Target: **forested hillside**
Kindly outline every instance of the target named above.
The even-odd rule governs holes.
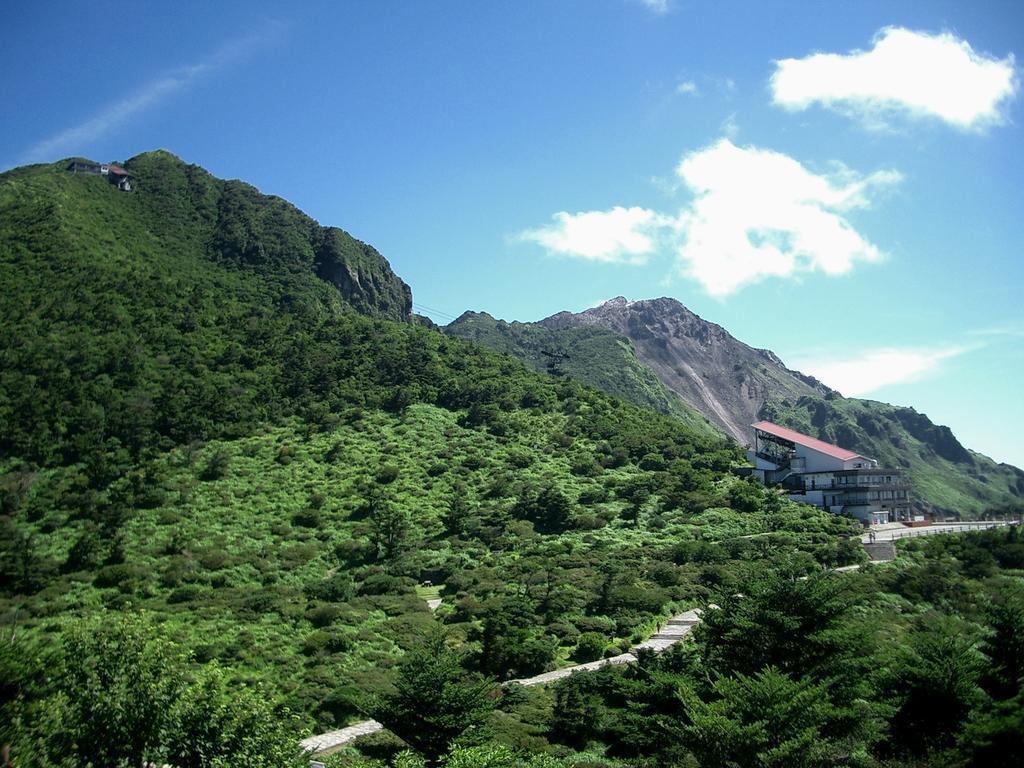
[[[4,286],[0,356],[0,606],[3,628],[1,741],[13,743],[18,765],[135,765],[144,760],[196,766],[181,745],[238,760],[240,735],[254,729],[280,744],[281,730],[245,720],[268,716],[295,729],[329,726],[359,716],[362,700],[389,685],[389,669],[434,620],[417,585],[429,579],[445,601],[437,616],[476,673],[506,679],[635,642],[672,610],[728,596],[769,562],[803,573],[862,560],[853,524],[783,500],[731,474],[740,452],[711,431],[631,405],[572,380],[537,373],[511,358],[408,322],[409,292],[380,256],[337,230],[323,229],[286,203],[158,152],[128,160],[137,191],[123,194],[100,176],[67,173],[64,163],[20,169],[0,176],[0,273]],[[234,691],[266,704],[223,707]],[[181,706],[126,707],[125,701],[167,702],[177,696]],[[247,765],[271,765],[270,749]]]

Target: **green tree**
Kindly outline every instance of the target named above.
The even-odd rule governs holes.
[[[162,763],[165,758],[164,746],[172,723],[171,710],[182,689],[181,668],[183,657],[170,643],[155,636],[152,626],[139,615],[129,614],[117,619],[105,616],[92,625],[75,627],[67,636],[64,643],[65,669],[52,704],[57,710],[64,750],[83,765],[135,768],[146,763]]]
[[[589,674],[574,674],[558,683],[555,689],[555,703],[552,711],[551,724],[551,732],[558,740],[576,747],[584,747],[591,741],[601,737],[606,733],[605,708],[599,691],[597,675]]]
[[[574,659],[581,662],[590,662],[601,658],[605,648],[608,644],[608,639],[606,636],[596,632],[584,632],[578,638],[576,647],[573,654]]]
[[[989,661],[983,674],[982,683],[989,695],[1000,700],[1014,697],[1024,685],[1024,591],[1019,587],[988,608],[986,613],[988,633],[980,648]]]
[[[298,719],[285,710],[276,711],[266,690],[230,684],[224,671],[215,665],[202,670],[197,680],[184,692],[174,708],[173,721],[173,736],[169,739],[168,762],[176,768],[229,768],[236,765],[251,768],[300,768],[309,762],[298,750],[299,730]]]
[[[823,686],[806,679],[796,680],[774,668],[769,668],[752,676],[740,675],[720,679],[714,686],[715,698],[708,703],[692,695],[685,712],[687,720],[680,729],[681,740],[694,753],[701,768],[816,768],[844,764],[848,757],[848,744],[834,739],[829,726],[836,715]]]
[[[399,553],[409,532],[409,517],[405,509],[395,505],[377,488],[368,493],[364,509],[370,518],[373,545],[378,555],[392,561]]]
[[[481,649],[479,666],[485,673],[499,678],[528,676],[544,671],[552,661],[557,648],[557,639],[545,633],[543,626],[538,626],[538,620],[528,601],[521,596],[511,595],[491,607],[486,613],[480,633]]]
[[[405,656],[399,666],[394,691],[370,699],[365,707],[369,714],[423,755],[432,764],[436,764],[457,738],[474,740],[482,736],[482,727],[493,706],[495,687],[490,680],[470,680],[463,666],[461,656],[449,648],[443,630],[437,629]]]
[[[705,611],[702,623],[695,632],[703,648],[706,664],[720,675],[742,674],[752,676],[767,668],[774,668],[794,679],[822,683],[830,702],[838,712],[831,725],[833,735],[871,742],[879,738],[885,721],[881,707],[867,704],[873,697],[872,679],[874,641],[865,624],[856,618],[855,609],[864,599],[853,577],[826,573],[799,580],[776,573],[761,578],[740,588],[740,594],[724,599],[721,609]]]
[[[529,493],[518,501],[513,512],[514,516],[531,521],[538,533],[551,534],[563,533],[569,528],[572,516],[573,508],[572,503],[566,495],[555,486],[547,486],[535,496]]]
[[[914,755],[922,755],[951,747],[962,726],[983,701],[983,694],[977,683],[983,658],[976,649],[973,638],[965,634],[963,624],[943,615],[928,615],[914,627],[893,662],[887,681],[887,692],[899,703],[892,720],[900,726],[892,730],[889,742],[894,752]]]
[[[1012,698],[995,702],[993,706],[975,714],[960,734],[958,741],[958,747],[967,768],[1018,768],[1024,760],[1024,690]]]
[[[871,642],[863,628],[851,621],[851,611],[861,598],[848,577],[818,574],[804,580],[788,578],[779,574],[768,574],[742,588],[741,593],[725,599],[720,609],[706,612],[695,636],[704,645],[707,664],[721,674],[740,673],[751,675],[771,666],[796,678],[808,675],[826,676],[835,672],[841,658],[856,667],[871,648]]]

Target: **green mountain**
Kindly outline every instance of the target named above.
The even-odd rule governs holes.
[[[124,193],[101,176],[67,171],[67,162],[19,169],[0,175],[0,622],[5,632],[0,662],[0,743],[58,744],[44,728],[61,702],[61,650],[80,628],[112,625],[120,613],[143,608],[149,631],[190,654],[192,667],[218,661],[235,681],[263,681],[267,692],[320,729],[358,716],[357,695],[386,687],[390,666],[435,621],[417,586],[427,578],[445,599],[438,616],[481,673],[510,678],[565,664],[578,645],[625,647],[674,610],[735,593],[743,581],[774,562],[798,574],[863,558],[851,523],[792,503],[732,475],[740,450],[707,428],[633,405],[565,377],[545,376],[502,354],[409,321],[410,293],[378,253],[338,230],[321,227],[286,202],[156,151],[126,161],[135,189]]]
[[[744,345],[720,326],[700,318],[673,298],[633,301],[620,297],[581,313],[563,312],[535,323],[505,323],[476,315],[464,316],[447,328],[453,334],[473,338],[538,366],[537,340],[542,338],[544,348],[563,350],[567,358],[559,362],[568,373],[627,399],[669,411],[650,400],[648,380],[654,375],[668,392],[679,397],[742,445],[751,442],[750,423],[766,418],[878,459],[884,465],[904,468],[911,479],[919,506],[939,513],[965,517],[1019,510],[1024,502],[1024,471],[964,448],[947,427],[936,425],[914,409],[842,396],[813,378],[787,368],[773,352]],[[577,339],[608,331],[625,350],[619,354],[595,354],[577,344]]]

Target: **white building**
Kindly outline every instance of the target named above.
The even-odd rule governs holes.
[[[753,474],[767,486],[779,485],[788,492],[791,499],[827,509],[837,514],[848,514],[868,524],[911,520],[909,485],[899,469],[879,468],[875,460],[767,421],[754,423],[754,445],[748,452],[748,457],[754,465]]]

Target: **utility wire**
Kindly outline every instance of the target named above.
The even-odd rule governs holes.
[[[457,316],[447,312],[433,308],[417,302],[413,302],[413,308],[419,311],[423,311],[428,312],[450,321],[456,320]]]

